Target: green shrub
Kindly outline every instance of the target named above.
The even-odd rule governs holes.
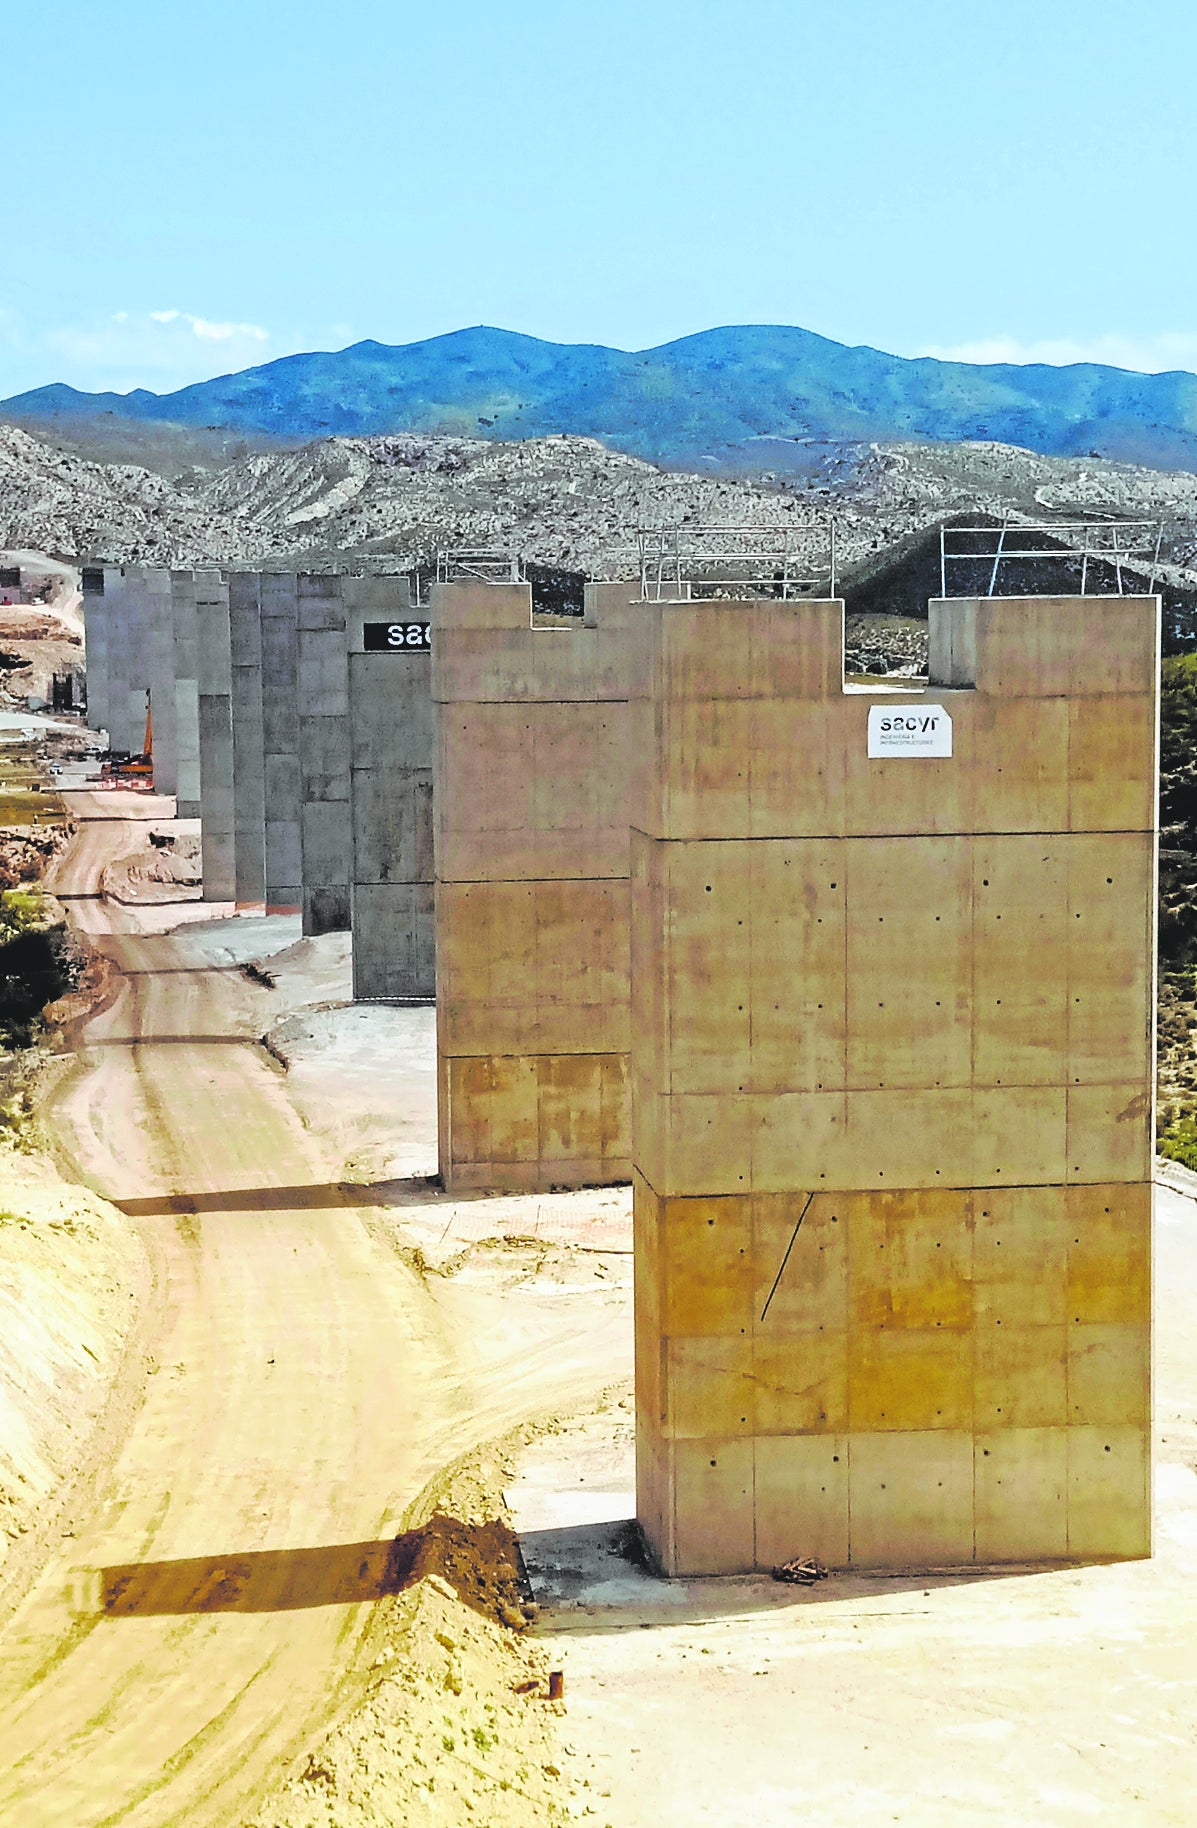
[[[1197,1172],[1197,1119],[1192,1116],[1183,1116],[1172,1122],[1157,1138],[1157,1152],[1162,1156]]]
[[[43,930],[46,924],[45,901],[41,891],[35,888],[15,888],[0,891],[0,947],[24,936]]]

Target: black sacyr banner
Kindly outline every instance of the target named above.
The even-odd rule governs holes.
[[[363,645],[366,652],[412,653],[431,651],[431,624],[426,620],[405,619],[389,622],[366,622],[363,628]]]

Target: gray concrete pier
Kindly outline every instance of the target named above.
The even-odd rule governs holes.
[[[263,695],[263,758],[265,897],[267,913],[298,913],[302,902],[301,801],[299,762],[297,580],[293,575],[279,573],[260,576],[260,599]]]
[[[435,998],[435,947],[432,800],[433,728],[427,610],[412,609],[407,578],[345,578],[342,582],[347,619],[349,715],[351,744],[353,992],[356,1001],[419,1000]]]
[[[199,727],[201,830],[203,898],[212,901],[233,901],[235,897],[231,648],[228,585],[218,572],[196,573],[195,588],[199,669]]]
[[[174,683],[177,760],[177,813],[180,818],[200,818],[200,760],[198,686],[199,673],[195,578],[191,572],[175,571],[171,573],[171,603],[174,659]]]
[[[154,568],[142,571],[142,601],[145,615],[144,636],[144,655],[152,720],[154,786],[157,793],[172,797],[178,794],[178,723],[175,687],[175,663],[171,574],[166,570]]]
[[[141,579],[135,566],[105,573],[105,598],[108,633],[109,695],[107,725],[112,749],[121,753],[140,753],[144,742],[147,682],[142,633],[144,622]]]
[[[245,572],[229,575],[235,877],[235,897],[238,908],[255,912],[264,912],[266,900],[264,758],[261,592],[260,574]]]
[[[110,665],[110,633],[111,599],[120,582],[120,568],[87,562],[82,568],[83,608],[85,635],[85,659],[87,690],[87,726],[97,732],[108,730],[111,713]]]
[[[310,935],[350,928],[352,844],[351,833],[348,680],[345,609],[340,577],[301,573],[296,580],[298,660],[298,690],[303,932]]]

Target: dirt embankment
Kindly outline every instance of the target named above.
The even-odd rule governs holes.
[[[146,1254],[128,1221],[103,1202],[62,1180],[49,1160],[6,1139],[0,1141],[0,1612],[17,1593],[54,1533],[71,1534],[71,1493],[102,1427],[150,1284]]]
[[[154,905],[202,897],[201,841],[198,833],[176,833],[150,828],[146,832],[144,846],[113,862],[103,871],[102,888],[106,896],[125,905]]]
[[[55,1532],[70,1534],[71,1493],[99,1441],[149,1284],[147,1255],[128,1221],[110,1206],[63,1180],[45,1151],[33,1113],[48,1082],[45,1056],[30,1044],[48,1019],[85,1012],[102,988],[103,960],[80,949],[55,902],[40,891],[44,874],[72,835],[59,809],[57,822],[0,828],[0,1040],[0,1133],[0,1610],[18,1594]],[[30,754],[29,766],[40,778],[43,758]]]
[[[362,1677],[339,1722],[320,1744],[313,1747],[252,1823],[252,1828],[384,1828],[415,1821],[427,1828],[556,1828],[584,1812],[584,1784],[561,1749],[562,1701],[549,1700],[551,1667],[542,1644],[523,1633],[533,1614],[516,1540],[499,1493],[512,1468],[501,1448],[457,1464],[425,1491],[393,1545],[392,1594],[378,1609]]]

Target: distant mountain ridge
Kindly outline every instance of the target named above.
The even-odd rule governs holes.
[[[50,431],[58,421],[113,418],[297,438],[411,433],[510,440],[561,433],[583,434],[666,467],[800,470],[806,441],[993,440],[1053,456],[1093,455],[1165,468],[1197,470],[1197,376],[1183,372],[1149,375],[1098,365],[982,365],[893,356],[864,346],[849,347],[795,327],[733,326],[706,331],[655,348],[631,353],[598,345],[564,345],[482,325],[398,347],[366,340],[336,353],[299,354],[168,393],[88,394],[58,383],[0,401],[0,415]]]

